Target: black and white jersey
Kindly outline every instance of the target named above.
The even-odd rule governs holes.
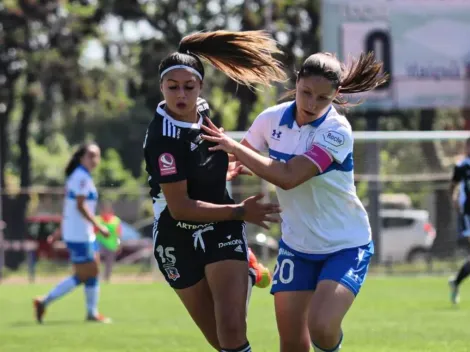
[[[207,149],[215,144],[201,139],[201,125],[206,124],[204,117],[209,117],[209,106],[204,99],[199,98],[197,104],[199,120],[196,124],[176,120],[165,112],[165,102],[161,102],[158,106],[154,117],[147,130],[144,143],[144,151],[146,170],[149,175],[148,181],[151,188],[150,194],[153,199],[154,215],[162,225],[176,225],[175,221],[171,216],[164,200],[160,184],[176,182],[186,180],[189,198],[217,204],[234,204],[226,189],[226,175],[228,167],[228,155],[222,151],[211,152]]]
[[[453,174],[452,181],[456,183],[460,183],[459,194],[459,202],[461,210],[464,214],[470,215],[470,157],[466,157],[465,159],[455,166]]]

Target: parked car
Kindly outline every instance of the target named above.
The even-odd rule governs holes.
[[[55,231],[60,225],[61,215],[38,215],[27,218],[27,235],[28,239],[36,241],[38,245],[36,252],[36,259],[45,258],[55,260],[68,260],[69,254],[63,241],[57,241],[51,246],[47,241],[47,237]],[[131,225],[126,222],[122,222],[122,241],[120,250],[117,256],[118,261],[135,253],[152,245],[152,241],[143,237],[141,233]]]
[[[434,227],[429,221],[429,212],[425,210],[411,209],[382,209],[380,212],[381,226],[381,239],[380,244],[381,262],[405,262],[427,261],[436,236],[436,232]]]

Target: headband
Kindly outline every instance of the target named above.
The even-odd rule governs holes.
[[[185,65],[175,65],[169,67],[162,72],[160,76],[160,79],[162,79],[164,75],[170,71],[177,69],[185,69],[196,75],[202,82],[203,78],[200,72],[189,66]]]

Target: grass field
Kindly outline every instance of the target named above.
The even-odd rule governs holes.
[[[78,289],[69,296],[51,306],[47,312],[45,325],[39,326],[33,320],[31,297],[45,292],[53,285],[37,284],[0,285],[0,352],[22,352],[26,351],[49,352],[67,351],[87,352],[162,351],[199,352],[211,350],[173,293],[164,283],[120,284],[102,284],[101,310],[113,318],[114,323],[110,325],[84,323],[84,309],[83,288]],[[452,307],[448,301],[448,292],[445,278],[420,277],[415,279],[391,277],[386,278],[370,277],[344,324],[345,338],[342,351],[353,352],[374,352],[419,351],[423,352],[446,351],[459,352],[470,351],[470,284],[462,287],[464,297],[460,307]],[[249,338],[254,351],[278,351],[278,340],[273,311],[273,301],[267,289],[255,289],[249,311]]]

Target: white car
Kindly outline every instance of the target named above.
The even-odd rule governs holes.
[[[411,209],[382,209],[380,212],[381,230],[380,253],[380,262],[405,262],[427,261],[436,236],[436,232],[433,225],[429,221],[429,212],[425,210]]]

